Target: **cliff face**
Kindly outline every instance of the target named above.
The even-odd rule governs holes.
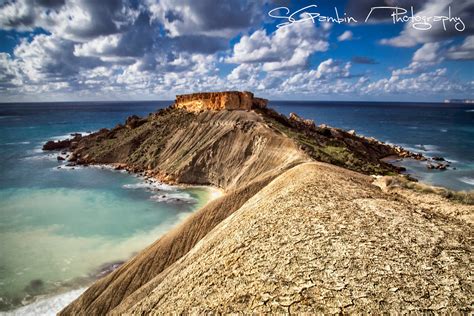
[[[178,95],[174,104],[174,107],[180,109],[184,109],[191,112],[196,112],[208,110],[216,111],[225,110],[249,110],[257,108],[262,108],[266,107],[268,101],[264,99],[254,97],[253,93],[249,92],[228,91],[226,92],[221,92],[199,93],[183,95]]]
[[[174,106],[143,118],[131,117],[122,125],[74,140],[67,145],[73,152],[71,160],[79,164],[110,163],[172,183],[209,184],[225,189],[225,194],[196,212],[180,225],[165,235],[115,271],[94,283],[83,295],[63,310],[61,315],[91,315],[102,314],[231,311],[264,312],[323,312],[404,310],[403,303],[420,310],[437,309],[448,311],[469,306],[461,287],[472,287],[472,282],[466,285],[470,246],[461,233],[473,234],[471,225],[445,214],[458,214],[456,206],[444,201],[428,204],[414,193],[409,200],[400,193],[385,193],[371,184],[372,178],[346,169],[368,174],[396,172],[396,168],[380,161],[384,156],[401,154],[399,149],[334,128],[319,126],[295,116],[287,118],[263,106],[255,106],[259,101],[253,97],[249,112],[250,94],[232,93],[179,96]],[[443,288],[438,285],[445,280],[462,285]],[[315,162],[314,160],[329,162],[348,169]],[[463,214],[471,213],[473,208],[463,210]],[[425,264],[434,271],[426,273]],[[420,293],[420,283],[427,292]]]

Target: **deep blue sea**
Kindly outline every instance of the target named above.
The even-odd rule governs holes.
[[[76,132],[92,132],[104,127],[112,128],[132,114],[143,116],[169,105],[170,101],[151,102],[99,102],[75,103],[0,104],[0,306],[3,310],[26,304],[41,296],[68,292],[69,296],[50,299],[47,303],[40,301],[27,311],[35,313],[57,310],[77,295],[106,264],[125,260],[144,247],[211,198],[212,193],[203,188],[178,189],[157,184],[149,185],[142,179],[121,172],[98,168],[68,168],[56,159],[56,154],[42,152],[41,147],[46,140],[65,138]],[[386,103],[303,102],[270,102],[271,107],[284,114],[294,112],[305,118],[336,127],[355,130],[358,134],[369,136],[431,156],[441,156],[452,162],[456,170],[430,171],[420,162],[406,162],[409,172],[424,181],[458,190],[474,190],[474,105]]]
[[[355,130],[357,134],[372,137],[388,143],[400,145],[409,150],[421,153],[428,157],[440,156],[451,162],[451,169],[444,171],[426,169],[426,162],[410,161],[404,161],[403,166],[407,168],[407,172],[426,183],[445,187],[456,190],[474,190],[474,104],[414,103],[382,103],[344,102],[298,102],[278,101],[269,105],[279,112],[287,115],[292,111],[303,117],[315,120],[316,124],[324,124],[349,130]]]

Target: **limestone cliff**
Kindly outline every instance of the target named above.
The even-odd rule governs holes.
[[[389,155],[410,155],[403,150],[335,128],[320,126],[296,116],[288,118],[256,103],[252,94],[233,92],[213,95],[208,94],[177,97],[175,105],[144,118],[132,117],[110,130],[102,130],[69,143],[73,162],[80,164],[109,163],[173,183],[210,184],[224,189],[225,194],[196,212],[185,221],[112,273],[97,281],[79,298],[62,311],[61,315],[132,314],[181,312],[329,312],[385,312],[405,310],[464,311],[472,306],[472,281],[468,276],[472,258],[472,223],[465,220],[474,212],[471,206],[454,204],[441,198],[430,204],[418,193],[405,194],[404,190],[384,192],[372,184],[370,174],[389,174],[398,169],[380,160]],[[315,163],[315,159],[333,164]],[[461,208],[463,217],[457,217]]]
[[[266,107],[268,101],[264,99],[254,97],[253,93],[249,92],[228,91],[226,92],[220,92],[198,93],[176,96],[176,100],[173,107],[180,109],[184,109],[191,112],[197,112],[207,110],[217,111],[222,110],[249,110],[257,108],[262,108]]]

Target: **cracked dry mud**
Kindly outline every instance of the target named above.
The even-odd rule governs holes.
[[[291,169],[278,177],[200,240],[193,249],[134,294],[135,299],[125,301],[114,309],[111,313],[201,313],[205,312],[288,313],[347,313],[362,312],[366,313],[414,311],[421,312],[472,312],[474,300],[473,289],[472,224],[462,216],[453,216],[451,208],[462,208],[462,214],[473,214],[473,206],[451,204],[441,198],[430,204],[423,195],[403,194],[404,190],[388,193],[371,184],[370,177],[322,163],[305,163]]]

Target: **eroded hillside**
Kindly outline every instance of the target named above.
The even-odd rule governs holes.
[[[123,302],[112,312],[137,314],[150,313],[270,313],[360,313],[441,312],[446,313],[471,311],[473,302],[472,259],[472,245],[473,227],[460,218],[447,216],[452,205],[445,201],[435,202],[428,206],[416,197],[408,199],[398,194],[386,194],[371,184],[372,178],[322,163],[307,163],[296,166],[278,177],[222,222],[181,259],[133,295],[135,299]],[[473,206],[458,206],[466,211],[474,212]]]
[[[314,312],[422,310],[468,310],[472,304],[472,282],[469,268],[472,264],[472,224],[454,216],[456,207],[463,207],[462,215],[472,214],[472,207],[455,204],[443,199],[431,205],[417,193],[384,192],[371,183],[372,178],[362,174],[393,174],[398,169],[381,161],[386,155],[407,156],[412,155],[402,149],[335,128],[320,126],[293,115],[288,118],[260,105],[251,109],[223,110],[216,111],[192,107],[192,98],[186,97],[186,108],[174,106],[142,118],[133,116],[111,130],[105,129],[86,137],[78,137],[64,144],[72,151],[71,163],[86,164],[108,163],[172,183],[213,185],[224,189],[225,194],[196,212],[184,222],[151,245],[111,274],[97,281],[79,298],[62,311],[62,315],[121,313],[147,313],[231,311],[284,312]],[[329,162],[345,169],[313,161]],[[231,101],[247,103],[244,97]]]

